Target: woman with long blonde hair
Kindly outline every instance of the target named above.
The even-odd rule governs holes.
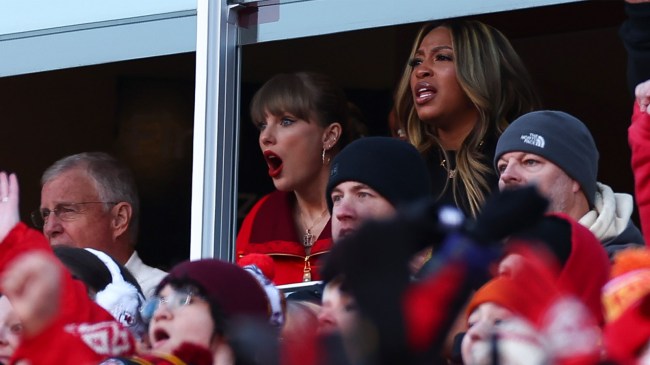
[[[421,28],[415,40],[408,63],[401,78],[395,97],[396,116],[399,124],[405,130],[408,140],[426,157],[431,173],[434,192],[441,203],[456,205],[469,215],[476,216],[489,193],[497,188],[497,178],[491,164],[497,139],[510,121],[522,114],[540,108],[540,102],[526,68],[506,37],[496,29],[479,21],[456,19],[426,24]]]

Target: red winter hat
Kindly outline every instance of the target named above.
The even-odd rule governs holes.
[[[566,220],[571,224],[571,253],[558,278],[558,285],[563,289],[577,296],[590,310],[597,322],[602,325],[604,321],[603,307],[601,296],[603,287],[608,281],[610,269],[610,261],[606,252],[600,241],[590,231],[575,220],[564,214],[555,215]]]
[[[631,247],[620,251],[615,255],[611,273],[611,280],[603,287],[603,302],[606,313],[606,319],[608,322],[616,319],[629,307],[641,298],[650,293],[650,250],[646,247]]]
[[[604,322],[603,307],[601,297],[601,290],[609,278],[610,262],[606,252],[599,240],[585,227],[564,213],[553,213],[547,215],[544,220],[552,223],[568,225],[568,229],[559,230],[550,233],[544,230],[538,230],[527,235],[525,239],[532,240],[536,239],[546,244],[560,262],[561,266],[555,282],[560,291],[574,295],[586,305],[601,326]]]
[[[547,308],[550,298],[554,298],[552,287],[550,293],[546,291],[533,292],[533,288],[537,288],[540,286],[528,287],[524,285],[525,281],[510,277],[504,276],[499,276],[494,278],[477,290],[470,302],[467,308],[467,317],[482,304],[490,302],[500,305],[519,315],[524,317],[535,324]],[[537,280],[534,278],[528,278],[532,280]]]
[[[167,284],[188,283],[198,286],[206,295],[211,305],[215,305],[228,317],[244,315],[249,316],[261,316],[268,319],[270,312],[270,307],[264,290],[255,278],[237,265],[216,259],[204,259],[196,261],[185,261],[173,267],[169,274],[161,282],[156,289],[157,294]]]
[[[629,363],[636,363],[635,359],[639,356],[643,348],[647,345],[650,338],[650,293],[633,304],[615,320],[607,324],[604,329],[604,340],[608,355],[612,359],[622,364]]]

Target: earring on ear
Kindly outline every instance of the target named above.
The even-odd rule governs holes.
[[[329,150],[330,146],[325,146],[322,151],[322,156],[321,154],[323,166],[324,165],[330,164],[329,163],[331,159],[328,155],[326,161],[326,152]]]

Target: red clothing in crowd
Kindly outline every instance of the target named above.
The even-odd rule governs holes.
[[[121,356],[133,354],[135,349],[134,341],[129,331],[116,321],[113,316],[91,300],[83,283],[74,279],[62,266],[60,307],[56,317],[41,333],[32,337],[24,336],[11,361],[12,364],[19,360],[28,360],[31,365],[60,363],[65,364],[96,364],[108,356]],[[0,244],[0,274],[4,272],[14,259],[28,252],[40,251],[48,254],[58,262],[44,236],[39,232],[29,228],[20,222]]]
[[[254,253],[266,254],[272,257],[275,265],[275,275],[272,279],[275,285],[303,282],[303,276],[306,272],[311,276],[311,280],[320,280],[319,267],[321,257],[328,252],[332,245],[331,230],[331,221],[327,222],[321,234],[314,243],[309,255],[306,255],[305,249],[302,243],[302,237],[297,236],[292,214],[292,209],[291,193],[276,191],[265,196],[256,203],[245,219],[239,232],[236,242],[236,250],[237,260],[249,254]]]
[[[596,237],[585,227],[564,213],[555,213],[554,215],[567,220],[571,225],[571,252],[569,257],[560,272],[556,282],[560,288],[574,295],[582,301],[591,312],[600,325],[604,324],[603,306],[601,298],[602,288],[609,279],[610,261],[604,248]]]
[[[637,204],[639,211],[640,221],[642,230],[646,244],[650,244],[650,116],[646,113],[641,112],[638,103],[635,102],[633,111],[632,122],[628,130],[628,139],[631,150],[631,161],[635,182],[635,192]]]

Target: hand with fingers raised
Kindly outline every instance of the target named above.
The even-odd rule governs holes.
[[[635,90],[635,94],[636,100],[639,105],[641,111],[650,114],[650,108],[647,107],[650,105],[650,80],[645,81],[636,86]]]
[[[14,260],[7,268],[0,277],[0,287],[12,304],[16,313],[20,319],[23,327],[24,334],[28,336],[34,336],[40,333],[55,319],[60,308],[62,273],[61,265],[53,255],[37,251],[26,253]]]
[[[19,211],[18,207],[19,199],[19,188],[17,178],[15,174],[8,174],[3,171],[0,174],[0,243],[5,239],[8,234],[19,222]]]

